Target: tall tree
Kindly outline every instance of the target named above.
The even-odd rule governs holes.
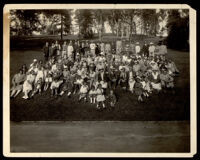
[[[117,32],[116,33],[118,38],[119,34],[120,27],[121,17],[121,10],[117,9],[113,9],[111,10],[107,10],[104,12],[106,16],[108,22],[111,27],[112,34],[113,33]]]
[[[93,15],[91,11],[92,10],[86,9],[79,9],[75,11],[75,18],[77,23],[79,27],[79,32],[80,36],[83,36],[85,38],[92,38],[93,36],[92,30],[93,20]]]
[[[167,43],[168,41],[168,46],[175,49],[187,49],[188,51],[189,47],[188,41],[189,39],[189,10],[169,10],[169,14],[167,24],[168,32]]]
[[[104,23],[106,20],[105,14],[105,10],[99,9],[95,10],[92,10],[93,18],[93,20],[96,25],[97,30],[99,35],[99,39],[100,41],[102,40],[102,36],[104,31]]]
[[[11,18],[11,23],[9,24],[15,23],[15,25],[11,26],[11,31],[13,28],[17,28],[19,34],[22,35],[28,35],[32,34],[33,31],[37,31],[38,30],[39,22],[40,24],[38,16],[39,15],[39,11],[35,10],[13,10],[10,12],[12,19]]]
[[[53,29],[53,33],[54,33],[55,27],[59,27],[61,28],[57,30],[59,31],[61,36],[61,41],[63,38],[63,32],[69,33],[70,32],[71,22],[71,10],[43,10],[42,12],[47,18],[51,20],[51,28]]]

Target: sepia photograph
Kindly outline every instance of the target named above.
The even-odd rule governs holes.
[[[3,90],[4,96],[3,112],[4,128],[4,155],[8,157],[52,157],[173,157],[180,156],[192,157],[196,152],[196,11],[187,5],[176,4],[172,5],[128,4],[99,4],[95,5],[89,4],[20,4],[12,4],[4,6],[4,53],[4,74]]]

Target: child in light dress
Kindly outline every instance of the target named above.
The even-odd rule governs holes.
[[[44,91],[46,91],[48,89],[52,82],[52,75],[50,71],[47,71],[46,74],[45,78]]]
[[[39,92],[40,95],[42,91],[42,88],[43,82],[42,78],[39,78],[36,83],[35,86],[35,88],[31,95],[31,97],[32,97]]]
[[[160,73],[161,84],[164,89],[173,89],[174,87],[174,80],[173,76],[171,76],[168,72],[166,68],[163,68],[161,74]]]
[[[82,83],[83,85],[83,80],[81,76],[77,75],[76,76],[74,84],[74,94],[79,90],[80,90]]]
[[[90,91],[89,92],[89,96],[90,102],[91,104],[95,104],[96,102],[96,91],[94,86],[92,86]]]
[[[148,78],[146,77],[145,76],[141,82],[143,86],[143,94],[145,97],[149,97],[149,94],[153,93],[152,92],[152,90],[150,82]]]
[[[60,86],[63,82],[63,80],[59,80],[58,78],[53,78],[53,80],[50,87],[51,91],[51,96],[56,96],[56,98],[58,94],[58,90]]]
[[[102,88],[101,84],[99,84],[96,91],[97,97],[97,109],[100,109],[100,106],[101,104],[104,109],[105,107],[105,99],[106,101],[104,94],[104,92]]]
[[[80,89],[80,93],[79,100],[80,102],[83,98],[86,103],[87,99],[87,95],[89,88],[86,82],[83,82],[83,84]]]

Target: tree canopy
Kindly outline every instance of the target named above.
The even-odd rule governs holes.
[[[73,10],[61,9],[53,10],[11,10],[10,13],[11,21],[10,26],[11,30],[11,34],[15,33],[17,35],[30,35],[34,32],[39,32],[40,34],[55,35],[60,35],[63,40],[63,34],[69,34],[74,33],[74,24],[71,23],[76,23],[78,33],[80,37],[87,38],[92,38],[95,32],[97,32],[100,40],[105,31],[105,23],[109,24],[111,32],[118,37],[123,37],[124,31],[128,35],[129,39],[135,34],[139,34],[151,36],[155,36],[162,35],[162,33],[167,32],[168,36],[167,41],[170,47],[174,48],[175,47],[179,48],[183,47],[188,47],[189,31],[189,10],[167,9],[125,9],[81,9]]]

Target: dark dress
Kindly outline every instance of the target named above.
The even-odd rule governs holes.
[[[135,90],[134,88],[135,93],[137,96],[141,96],[143,92],[142,84],[140,82],[136,82],[134,86]]]
[[[49,56],[49,46],[46,46],[46,44],[43,48],[44,55],[45,61],[47,61]]]
[[[148,57],[149,55],[149,49],[148,51],[149,46],[147,45],[143,45],[142,52],[140,53],[142,53],[146,56]]]

